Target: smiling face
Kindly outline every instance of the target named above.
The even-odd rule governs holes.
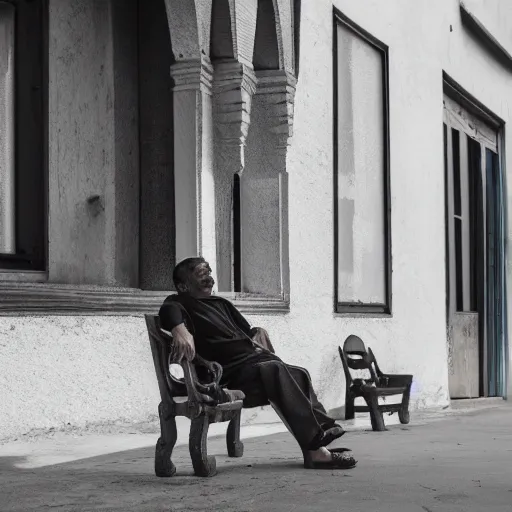
[[[182,291],[196,298],[202,298],[210,296],[215,282],[212,276],[211,277],[212,270],[208,262],[205,261],[198,264],[188,275]]]

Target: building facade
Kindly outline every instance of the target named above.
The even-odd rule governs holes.
[[[208,259],[217,276],[217,292],[233,300],[253,324],[266,327],[281,358],[308,368],[326,408],[337,409],[344,403],[344,376],[336,348],[352,333],[371,346],[385,371],[414,373],[413,408],[446,406],[450,399],[507,395],[509,363],[507,278],[510,273],[507,153],[512,153],[512,136],[506,126],[512,119],[512,7],[504,0],[333,1],[263,0],[0,0],[0,353],[0,438],[15,437],[32,430],[124,421],[143,421],[156,415],[159,397],[143,315],[157,312],[160,303],[173,289],[171,274],[175,262],[200,253]],[[254,422],[262,412],[252,411],[245,419]]]

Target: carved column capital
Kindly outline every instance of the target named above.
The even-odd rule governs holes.
[[[213,68],[208,57],[203,56],[199,59],[179,61],[171,66],[171,76],[174,82],[174,86],[173,90],[176,92],[190,90],[198,90],[209,95],[212,95],[213,73]]]
[[[283,70],[267,70],[256,72],[258,84],[256,95],[259,101],[264,103],[267,116],[269,131],[274,134],[279,138],[278,147],[286,149],[290,142],[293,132],[294,101],[296,86],[296,78],[291,74]]]
[[[218,141],[223,145],[240,146],[245,145],[250,122],[250,115],[252,98],[256,90],[256,77],[252,68],[233,60],[219,62],[215,64],[214,79],[214,108]]]

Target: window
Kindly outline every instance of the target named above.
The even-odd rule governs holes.
[[[196,10],[193,2],[125,0],[121,2],[84,2],[78,11],[73,2],[60,2],[58,9],[48,9],[48,0],[0,0],[0,283],[3,298],[0,311],[91,312],[151,312],[173,286],[172,273],[176,260],[201,253],[217,266],[219,289],[262,311],[288,308],[287,188],[286,153],[291,133],[295,84],[291,46],[279,43],[280,38],[292,43],[292,33],[282,34],[271,0],[249,10],[254,22],[233,15],[233,2],[214,2],[212,26],[197,22],[210,13],[211,1]],[[211,35],[211,63],[207,58]],[[255,72],[247,63],[255,61]],[[47,33],[50,15],[52,31]]]
[[[387,47],[348,20],[340,13],[336,11],[334,30],[335,35],[334,58],[334,102],[335,108],[334,125],[335,247],[335,304],[337,312],[370,313],[380,313],[389,314],[391,310],[391,282],[389,187],[388,97]]]
[[[44,114],[44,48],[43,29],[45,2],[33,2],[26,0],[0,1],[0,268],[15,270],[44,270],[46,265],[45,176]]]
[[[451,128],[451,139],[448,134],[448,128],[445,123],[445,145],[451,140],[451,147],[446,148],[447,156],[451,161],[453,176],[452,220],[454,228],[456,307],[457,311],[476,311],[476,286],[477,278],[475,260],[477,249],[475,206],[476,199],[475,194],[478,183],[480,169],[481,151],[480,145],[476,141],[457,129]]]

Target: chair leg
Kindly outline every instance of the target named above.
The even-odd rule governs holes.
[[[400,422],[403,424],[407,424],[410,422],[409,405],[411,386],[412,382],[407,388],[403,395],[401,407],[398,413]]]
[[[170,477],[174,476],[176,472],[176,468],[171,459],[173,449],[177,440],[177,432],[175,415],[172,404],[161,402],[158,409],[159,413],[161,432],[161,436],[157,442],[155,452],[155,474],[159,477]]]
[[[189,449],[195,476],[210,477],[216,475],[216,462],[215,457],[207,455],[207,437],[209,425],[209,419],[207,414],[203,413],[191,420],[191,425],[189,439]]]
[[[378,399],[375,395],[374,397],[365,398],[370,412],[370,416],[372,428],[375,431],[384,431],[386,430],[382,412],[379,410],[378,403]]]
[[[355,414],[354,403],[355,399],[354,398],[351,394],[347,392],[346,394],[345,407],[345,420],[351,420],[355,418]]]
[[[228,425],[226,437],[228,456],[231,457],[242,457],[244,452],[244,446],[240,439],[240,433],[241,411],[236,413],[234,418],[230,421]]]

